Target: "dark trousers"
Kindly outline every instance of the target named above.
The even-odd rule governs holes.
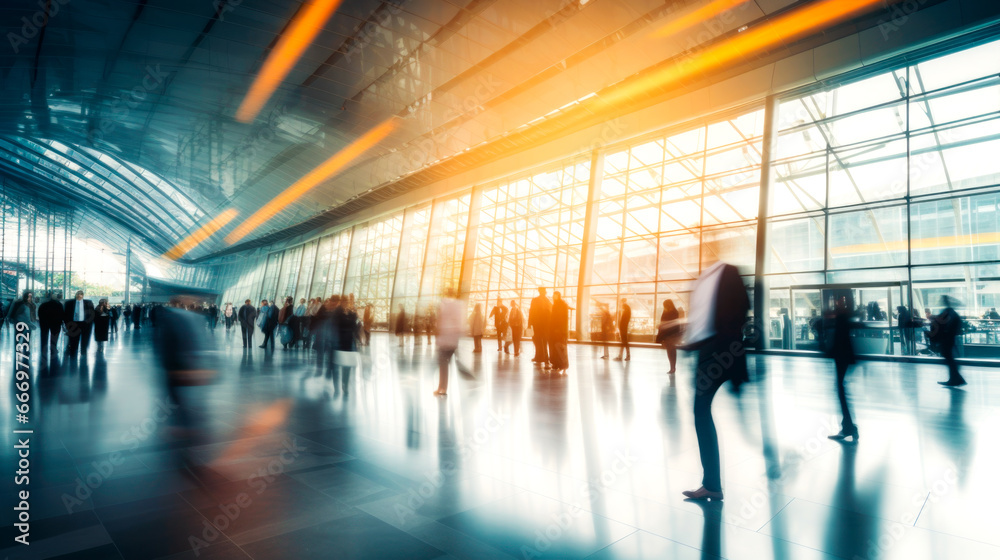
[[[506,332],[506,325],[495,325],[497,330],[497,335],[498,351],[502,351],[504,344],[504,340]]]
[[[521,338],[520,328],[511,328],[511,334],[510,339],[505,343],[504,348],[505,352],[512,344],[513,346],[515,355],[520,354]]]
[[[677,355],[677,351],[676,347],[672,346],[665,345],[666,351],[667,352],[670,369],[670,371],[675,371],[676,367]]]
[[[623,353],[630,357],[630,348],[628,338],[628,333],[627,329],[620,329],[619,332],[621,342],[623,346],[620,350],[619,357]]]
[[[266,348],[270,340],[271,349],[273,350],[275,345],[274,334],[276,328],[276,324],[275,326],[270,326],[264,329],[264,340],[261,346]]]
[[[60,325],[51,326],[53,325],[44,325],[40,327],[41,335],[41,345],[39,350],[44,350],[46,343],[50,340],[51,351],[55,352],[57,348],[60,331]]]
[[[110,328],[110,332],[115,333],[119,332],[118,331],[118,323],[117,319],[118,318],[112,317],[110,322],[109,324]]]
[[[251,323],[240,323],[241,328],[243,340],[243,347],[250,347],[253,343],[254,325]]]
[[[849,409],[846,395],[845,382],[846,374],[850,364],[845,360],[837,360],[835,364],[837,379],[837,392],[842,414],[842,427],[844,433],[849,433],[853,431],[854,426],[851,414]]]
[[[84,355],[87,352],[91,336],[91,331],[92,325],[85,322],[72,322],[67,324],[67,331],[68,339],[67,352],[71,355],[76,355],[80,350]]]
[[[694,408],[695,426],[704,473],[702,484],[707,491],[721,492],[721,470],[718,438],[711,410],[712,402],[716,393],[723,383],[729,380],[728,372],[717,363],[713,356],[719,351],[720,345],[710,343],[699,351],[697,371],[695,379],[695,391]]]
[[[542,329],[536,328],[532,338],[533,343],[535,347],[535,355],[532,361],[541,362],[549,362],[547,339],[544,333],[538,332]]]
[[[945,361],[948,368],[949,374],[948,384],[960,384],[965,383],[964,378],[960,375],[958,365],[955,356],[955,344],[942,344],[941,349],[941,354]]]
[[[482,350],[482,335],[475,335],[474,337],[473,335],[474,343],[474,352],[481,352]]]

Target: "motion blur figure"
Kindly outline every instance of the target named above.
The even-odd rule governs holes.
[[[474,310],[470,318],[470,331],[474,341],[474,346],[473,353],[482,353],[482,339],[484,332],[485,317],[483,317],[482,304],[478,303],[474,306]]]
[[[446,396],[448,387],[450,364],[458,345],[459,339],[464,331],[464,324],[465,315],[462,303],[456,298],[453,289],[447,289],[441,302],[438,317],[438,329],[437,344],[439,363],[439,385],[433,394],[437,396]],[[456,359],[456,365],[461,373],[465,373],[464,366]]]
[[[851,438],[852,442],[857,443],[859,436],[857,427],[854,423],[849,408],[846,394],[845,383],[846,374],[850,366],[856,362],[850,332],[850,320],[851,314],[847,304],[846,297],[841,297],[836,303],[833,319],[833,337],[829,350],[835,364],[837,379],[837,391],[842,414],[842,430],[837,434],[829,436],[830,439],[842,441]]]
[[[170,417],[176,436],[180,443],[182,466],[197,479],[196,468],[186,450],[204,441],[204,422],[197,415],[191,404],[193,387],[205,385],[211,382],[216,370],[208,363],[205,344],[206,337],[191,335],[203,329],[204,318],[197,313],[186,309],[189,304],[194,303],[194,298],[187,296],[173,296],[170,301],[170,307],[160,308],[154,346],[154,350],[164,375],[168,398],[176,407]]]
[[[541,286],[538,290],[539,295],[532,300],[528,316],[528,327],[532,329],[532,339],[535,350],[535,355],[532,361],[545,367],[549,361],[547,342],[546,336],[548,332],[548,326],[551,310],[551,304],[546,295],[546,289]]]
[[[509,345],[513,344],[515,357],[519,356],[520,352],[521,339],[523,332],[523,323],[524,319],[521,311],[515,300],[511,300],[510,305],[508,309],[507,322],[510,333],[510,338],[505,345],[505,352]]]
[[[942,313],[933,319],[931,326],[931,339],[938,347],[947,365],[949,373],[949,380],[937,383],[946,387],[959,387],[967,384],[966,380],[960,375],[955,353],[957,340],[962,331],[961,319],[953,307],[955,303],[954,299],[948,296],[942,296],[942,304],[945,308]]]
[[[609,359],[609,343],[612,337],[613,321],[608,304],[603,302],[598,303],[599,311],[599,317],[602,341],[604,352],[600,359]]]
[[[50,353],[54,354],[57,352],[58,342],[63,321],[63,306],[60,301],[61,297],[58,292],[50,292],[48,300],[40,305],[38,309],[38,313],[41,329],[41,342],[43,351],[47,341],[50,346]]]
[[[694,407],[695,426],[704,473],[702,487],[682,493],[689,499],[697,500],[710,499],[723,500],[719,444],[711,409],[714,396],[724,382],[730,381],[735,393],[748,378],[745,353],[742,338],[742,330],[749,307],[749,299],[736,267],[719,261],[704,270],[694,285],[690,301],[690,318],[686,349],[698,351]]]
[[[679,314],[672,300],[666,298],[663,303],[663,310],[657,332],[656,342],[661,343],[667,352],[670,369],[667,374],[673,374],[676,372],[677,350],[677,340],[681,331],[679,323]]]
[[[570,309],[558,290],[553,293],[553,301],[550,314],[548,339],[551,364],[552,371],[561,374],[565,374],[569,367],[568,358],[569,313]]]

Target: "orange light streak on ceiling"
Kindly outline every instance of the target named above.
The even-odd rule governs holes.
[[[747,3],[750,0],[717,0],[704,6],[674,20],[658,30],[652,35],[655,37],[666,37],[695,26],[704,22],[728,10],[741,4]]]
[[[173,260],[180,258],[224,226],[237,216],[238,212],[234,209],[230,209],[223,212],[218,216],[194,232],[165,253],[164,252],[163,257]]]
[[[249,122],[253,120],[325,24],[340,4],[342,0],[313,0],[290,25],[268,57],[236,113],[236,119],[241,122]]]
[[[369,131],[305,175],[254,213],[225,238],[227,243],[232,244],[238,241],[309,191],[342,169],[363,153],[377,144],[392,132],[396,126],[395,118],[390,118]]]
[[[877,5],[883,5],[886,0],[821,0],[786,13],[770,21],[749,29],[725,41],[689,55],[682,55],[676,60],[640,78],[633,83],[607,95],[599,96],[600,102],[607,105],[615,105],[624,102],[633,97],[692,77],[702,73],[713,71],[746,57],[753,56],[762,50],[792,41],[814,32],[862,14]]]

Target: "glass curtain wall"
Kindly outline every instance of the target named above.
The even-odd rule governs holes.
[[[590,160],[578,160],[541,171],[516,177],[482,188],[478,235],[473,266],[470,303],[483,303],[486,315],[499,296],[507,306],[511,300],[516,300],[526,318],[532,297],[537,296],[537,287],[546,287],[550,298],[553,290],[561,291],[571,310],[570,326],[575,324],[576,298],[590,175]],[[487,332],[494,333],[492,322],[487,322]]]
[[[680,310],[686,309],[691,284],[705,265],[719,259],[738,266],[744,275],[753,275],[764,119],[764,110],[759,109],[666,135],[657,136],[606,155],[596,211],[597,221],[593,266],[586,284],[593,303],[606,304],[615,316],[625,299],[631,309],[630,331],[636,341],[653,341],[664,299],[672,299]],[[600,330],[599,307],[593,304],[590,321],[591,336]]]
[[[388,217],[376,220],[355,228],[354,238],[351,247],[344,292],[353,293],[359,306],[372,304],[375,324],[381,327],[388,325],[391,301],[400,246],[403,221],[403,211]]]
[[[811,319],[822,302],[804,285],[839,285],[850,291],[871,354],[930,354],[921,318],[941,312],[943,294],[958,298],[957,310],[965,319],[965,355],[998,358],[1000,322],[992,317],[1000,301],[1000,193],[1000,171],[996,154],[1000,153],[1000,42],[993,42],[783,101],[779,107],[777,148],[770,202],[769,238],[774,248],[767,255],[772,347],[812,349],[816,333]],[[900,315],[918,317],[916,322],[901,323]]]

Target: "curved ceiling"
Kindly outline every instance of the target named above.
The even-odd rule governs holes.
[[[367,205],[370,191],[436,168],[449,171],[441,162],[517,133],[551,123],[553,116],[583,109],[581,101],[667,59],[794,5],[796,0],[747,0],[721,15],[664,39],[654,31],[709,0],[393,0],[344,0],[253,122],[242,123],[233,118],[257,72],[304,4],[269,0],[131,0],[6,0],[0,10],[8,45],[0,51],[0,172],[10,184],[85,209],[102,209],[125,235],[137,236],[155,251],[165,251],[227,209],[239,213],[226,232],[307,173],[387,118],[397,117],[399,123],[391,135],[340,174],[322,182],[244,238],[242,246],[320,224],[331,211]],[[197,260],[233,250],[216,234],[187,254],[185,260]]]

